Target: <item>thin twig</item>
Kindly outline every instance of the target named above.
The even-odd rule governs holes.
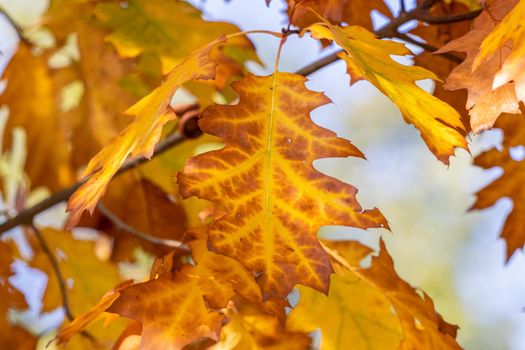
[[[434,52],[438,50],[439,49],[431,45],[418,41],[415,39],[406,34],[402,33],[398,33],[397,37],[407,42],[420,47],[429,52]],[[455,55],[451,53],[440,53],[441,56],[453,62],[457,63],[461,63],[463,60],[462,58]]]
[[[100,202],[96,205],[101,214],[114,224],[113,225],[119,230],[123,231],[135,237],[148,242],[155,244],[167,246],[173,248],[177,248],[189,251],[189,247],[182,242],[177,240],[165,239],[159,238],[145,233],[131,226],[126,223],[104,205]]]
[[[406,9],[405,2],[404,0],[399,0],[400,8],[400,13],[406,13]]]
[[[87,179],[85,179],[65,189],[52,195],[46,199],[32,207],[22,211],[16,216],[0,225],[0,236],[10,229],[23,224],[30,224],[36,215],[57,204],[68,199]],[[397,31],[400,26],[412,20],[418,20],[421,16],[425,16],[427,10],[442,0],[427,0],[412,10],[401,14],[375,33],[379,37],[397,37],[405,35]],[[338,60],[338,52],[337,52],[320,59],[296,71],[295,74],[306,76],[310,75]],[[173,135],[157,145],[153,158],[175,145],[183,141],[185,137],[181,135]],[[148,160],[141,157],[124,164],[116,175],[118,175],[141,164]],[[431,49],[428,45],[414,40],[410,38],[410,42],[423,48]],[[458,58],[453,58],[448,54],[442,56],[455,61],[456,63]],[[474,16],[474,14],[469,14],[469,16]]]
[[[57,280],[59,287],[61,295],[62,300],[62,304],[66,316],[71,322],[75,317],[72,312],[70,307],[66,284],[65,280],[63,276],[57,259],[51,250],[41,231],[31,222],[31,227],[34,233],[40,244],[43,251],[47,256]]]

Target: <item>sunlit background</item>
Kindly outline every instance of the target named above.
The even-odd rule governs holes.
[[[479,212],[468,212],[468,208],[473,204],[475,192],[500,174],[497,170],[488,172],[472,166],[472,156],[500,142],[501,134],[497,131],[491,131],[478,136],[470,135],[470,154],[459,150],[448,168],[436,160],[427,148],[415,128],[404,123],[399,111],[390,101],[367,82],[360,82],[350,87],[343,62],[337,62],[310,77],[309,88],[324,92],[334,103],[320,108],[312,113],[316,122],[337,132],[338,136],[350,139],[367,157],[367,161],[355,158],[318,160],[315,164],[319,170],[352,184],[360,189],[358,198],[365,208],[377,206],[389,220],[393,233],[382,230],[362,231],[339,227],[326,228],[320,234],[358,239],[377,248],[379,236],[383,237],[395,262],[398,273],[413,285],[421,287],[433,298],[437,309],[448,322],[460,324],[459,342],[464,348],[478,350],[525,349],[525,259],[520,251],[505,265],[503,242],[497,238],[505,218],[512,207],[510,200],[502,200],[493,208]],[[191,0],[193,4],[202,9],[207,19],[232,21],[242,29],[267,29],[279,31],[285,25],[284,4],[278,0],[273,0],[269,8],[263,0],[209,0],[205,1]],[[311,39],[292,36],[284,46],[280,63],[280,71],[293,71],[330,52],[330,47],[322,52],[319,45]],[[18,269],[25,272],[13,282],[28,292],[32,310],[22,317],[27,322],[35,322],[40,305],[38,301],[45,285],[45,277],[18,264]],[[1,0],[0,4],[20,23],[32,24],[46,7],[45,0]],[[279,40],[268,36],[250,35],[265,66],[250,65],[250,69],[257,74],[269,74],[272,70]],[[5,67],[16,46],[17,36],[7,21],[0,21],[1,70]],[[48,326],[60,321],[62,313],[58,311],[49,315],[44,323]],[[45,220],[60,214],[64,207],[59,207],[39,220]],[[376,27],[381,27],[386,20],[376,13],[374,18]],[[399,0],[391,0],[389,4],[394,13],[398,12]],[[423,82],[423,86],[431,90],[431,82]],[[414,5],[408,0],[407,8]]]

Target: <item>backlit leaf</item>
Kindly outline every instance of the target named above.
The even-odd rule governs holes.
[[[292,310],[288,320],[289,329],[308,331],[321,330],[321,349],[379,349],[383,350],[394,349],[461,349],[454,340],[457,327],[443,321],[440,315],[436,313],[432,301],[426,294],[422,297],[407,283],[398,276],[393,267],[393,262],[382,242],[380,255],[373,258],[370,268],[362,268],[359,264],[361,259],[370,253],[370,249],[354,242],[345,241],[325,242],[332,259],[335,272],[332,278],[328,297],[308,288],[300,287],[300,297],[298,306]]]
[[[335,26],[325,22],[314,25],[306,29],[316,38],[334,41],[346,51],[339,56],[346,61],[352,82],[362,79],[366,79],[387,96],[398,106],[407,122],[413,124],[420,132],[423,139],[429,148],[441,162],[447,164],[456,147],[467,149],[466,142],[463,135],[464,131],[458,112],[444,102],[438,99],[417,86],[414,82],[424,79],[437,79],[435,74],[423,68],[415,66],[405,66],[392,60],[391,55],[406,55],[411,53],[404,45],[391,41],[377,39],[372,33],[363,28],[354,26],[346,27]]]
[[[379,210],[363,211],[355,198],[357,190],[352,186],[317,172],[312,164],[315,159],[326,157],[363,156],[350,142],[336,137],[335,133],[319,127],[310,120],[310,111],[329,102],[323,94],[306,90],[304,77],[288,73],[276,73],[267,77],[249,76],[234,84],[233,88],[240,96],[239,104],[229,106],[214,106],[204,112],[199,124],[204,132],[223,138],[227,145],[220,150],[205,153],[190,159],[178,179],[181,194],[185,197],[196,196],[222,205],[228,214],[211,224],[209,231],[209,245],[214,251],[234,258],[256,274],[265,298],[286,296],[295,284],[300,283],[326,292],[331,271],[328,257],[317,241],[317,230],[324,225],[345,225],[363,228],[387,226],[386,222]]]
[[[515,114],[520,113],[519,106],[519,98],[516,94],[519,82],[509,83],[507,79],[501,79],[495,84],[495,77],[501,69],[501,62],[509,62],[502,74],[511,73],[506,69],[514,69],[515,65],[509,60],[511,49],[505,46],[496,46],[487,48],[480,57],[482,44],[487,36],[496,28],[497,23],[501,22],[517,2],[517,0],[497,1],[491,3],[488,8],[479,15],[474,22],[472,30],[464,36],[453,41],[441,48],[438,52],[458,51],[466,53],[466,59],[451,72],[444,87],[450,90],[468,89],[468,96],[466,107],[471,118],[471,126],[473,131],[478,132],[492,127],[499,115],[503,113],[510,113]],[[477,57],[483,58],[483,64],[476,63]],[[497,33],[502,33],[499,29]]]

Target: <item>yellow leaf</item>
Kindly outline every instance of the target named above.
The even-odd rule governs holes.
[[[400,325],[392,309],[390,301],[383,291],[376,288],[353,271],[335,261],[333,263],[335,273],[331,277],[330,288],[327,296],[305,287],[299,287],[300,297],[298,305],[290,312],[287,323],[290,329],[312,332],[319,328],[321,332],[321,349],[386,350],[397,348],[402,338]],[[356,242],[345,242],[347,245],[345,253],[341,249],[337,252],[344,257],[349,266],[357,268],[361,259],[370,253],[372,250]]]
[[[145,54],[158,56],[162,64],[162,73],[168,73],[179,62],[186,57],[194,50],[205,45],[217,37],[238,32],[238,28],[231,24],[223,22],[209,22],[202,20],[200,12],[187,2],[176,0],[129,0],[124,7],[119,2],[102,2],[97,6],[96,15],[103,25],[111,29],[112,33],[106,39],[113,44],[122,57],[134,57]],[[228,45],[240,47],[249,50],[253,50],[250,41],[241,35],[230,41]]]
[[[70,152],[67,146],[67,132],[62,121],[57,117],[60,113],[58,105],[60,90],[47,63],[49,54],[35,55],[27,45],[22,43],[15,55],[11,60],[3,76],[8,81],[6,89],[0,97],[0,105],[7,105],[9,109],[9,115],[6,130],[10,130],[15,127],[23,128],[26,132],[27,138],[28,157],[26,163],[26,172],[31,180],[32,187],[45,186],[55,190],[61,189],[70,184],[74,178],[70,166]],[[6,133],[5,145],[11,144],[10,133]]]
[[[406,55],[411,53],[404,45],[391,41],[377,39],[374,34],[363,28],[355,26],[341,27],[324,22],[313,25],[306,29],[311,32],[314,38],[333,40],[347,52],[339,55],[346,61],[349,73],[352,81],[366,79],[387,96],[398,106],[407,122],[413,124],[420,132],[423,139],[429,148],[441,162],[447,164],[456,147],[467,149],[467,145],[463,135],[464,129],[459,113],[447,104],[417,86],[414,82],[424,79],[438,79],[435,74],[423,68],[415,66],[406,66],[398,63],[391,59],[391,55]]]
[[[335,134],[314,124],[309,117],[311,110],[330,102],[323,94],[306,90],[304,77],[288,73],[276,73],[267,77],[249,76],[233,84],[233,88],[240,96],[239,104],[229,106],[214,106],[204,112],[199,124],[204,132],[223,138],[227,145],[220,150],[204,153],[188,160],[183,172],[177,176],[182,197],[196,196],[223,206],[227,212],[225,216],[211,224],[209,231],[209,246],[215,251],[233,258],[255,273],[265,298],[286,296],[295,284],[300,283],[323,291],[327,290],[331,268],[327,256],[317,240],[317,230],[324,225],[345,225],[363,228],[388,226],[379,210],[363,211],[355,198],[357,190],[352,186],[317,172],[313,166],[313,160],[325,157],[363,156],[348,140],[337,138]]]
[[[328,297],[324,296],[311,289],[301,288],[301,294],[298,306],[289,315],[289,327],[294,330],[311,331],[319,327],[322,331],[321,340],[322,349],[343,349],[349,346],[353,349],[376,349],[380,350],[397,349],[423,349],[428,350],[461,349],[454,339],[456,335],[457,327],[445,322],[435,310],[432,300],[424,293],[421,297],[413,287],[399,277],[394,269],[393,262],[381,240],[381,254],[373,258],[370,268],[362,268],[359,264],[360,260],[369,253],[370,249],[350,241],[325,241],[325,246],[333,261],[335,272]],[[339,331],[344,325],[344,331]]]
[[[128,157],[130,155],[134,158],[141,156],[148,158],[152,156],[155,146],[161,137],[162,127],[169,121],[175,118],[174,113],[169,110],[169,104],[176,91],[186,82],[193,80],[208,80],[214,78],[216,65],[208,56],[211,49],[225,40],[219,39],[193,53],[185,60],[175,67],[167,77],[163,84],[127,110],[124,114],[136,116],[134,121],[113,139],[111,143],[99,152],[89,163],[84,173],[84,177],[90,176],[85,183],[73,194],[68,202],[68,211],[72,212],[68,222],[68,227],[74,226],[78,221],[84,210],[88,210],[92,213],[98,201],[105,191],[110,180]]]

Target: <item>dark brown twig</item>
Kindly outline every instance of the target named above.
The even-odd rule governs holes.
[[[461,14],[440,16],[438,17],[431,16],[427,13],[423,13],[418,16],[419,20],[426,23],[435,25],[440,24],[447,24],[459,22],[473,19],[477,17],[482,13],[482,8],[477,10]]]
[[[62,300],[62,304],[66,316],[71,322],[75,317],[72,312],[70,307],[67,289],[65,280],[63,276],[57,259],[54,254],[51,250],[41,231],[31,222],[31,227],[33,232],[35,236],[39,242],[43,251],[47,256],[57,280]]]
[[[149,235],[131,226],[126,223],[104,205],[100,202],[96,205],[101,214],[114,224],[113,225],[119,230],[123,231],[135,237],[148,242],[155,244],[167,246],[173,248],[183,249],[184,250],[189,251],[189,249],[183,242],[175,240],[164,239]]]

